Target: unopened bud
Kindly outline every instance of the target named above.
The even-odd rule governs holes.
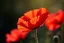
[[[59,41],[59,37],[60,36],[57,35],[53,36],[53,39],[54,43],[58,43]]]

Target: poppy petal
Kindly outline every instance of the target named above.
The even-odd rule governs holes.
[[[25,39],[27,35],[31,30],[27,28],[20,25],[18,25],[18,28],[20,32],[20,35],[21,39]]]

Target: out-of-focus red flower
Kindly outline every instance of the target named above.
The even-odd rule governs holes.
[[[39,9],[32,10],[30,11],[25,13],[24,16],[21,16],[18,21],[17,26],[17,27],[21,32],[21,37],[24,39],[30,31],[39,27],[43,25],[45,21],[48,16],[48,10],[45,8],[41,8]]]
[[[20,39],[25,39],[25,38],[27,34],[30,30],[26,29],[27,28],[22,27],[23,30],[13,29],[10,33],[11,34],[6,34],[6,41],[7,43],[16,42]],[[25,29],[23,29],[23,28],[24,28]]]
[[[45,24],[48,30],[53,31],[58,29],[63,22],[64,16],[64,14],[62,10],[60,10],[56,13],[54,13],[50,14],[46,20]]]
[[[9,33],[11,34],[6,34],[6,41],[7,43],[14,42],[18,41],[19,40],[20,32],[19,33],[18,29],[14,29]]]
[[[6,41],[7,43],[11,42],[15,42],[19,40],[15,38],[9,34],[6,34]]]

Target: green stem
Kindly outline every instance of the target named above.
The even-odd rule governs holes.
[[[50,43],[51,41],[51,32],[47,32],[46,35],[45,39],[45,43]]]
[[[50,43],[50,39],[51,40],[48,36],[47,38],[46,36],[45,43]]]
[[[35,39],[36,43],[39,43],[37,33],[37,28],[35,31]]]
[[[61,30],[62,34],[61,35],[61,43],[64,43],[64,28],[62,24]]]
[[[23,42],[20,38],[20,43],[24,43]]]

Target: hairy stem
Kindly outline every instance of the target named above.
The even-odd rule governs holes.
[[[37,28],[34,33],[35,37],[35,39],[36,43],[39,43],[37,33]]]

